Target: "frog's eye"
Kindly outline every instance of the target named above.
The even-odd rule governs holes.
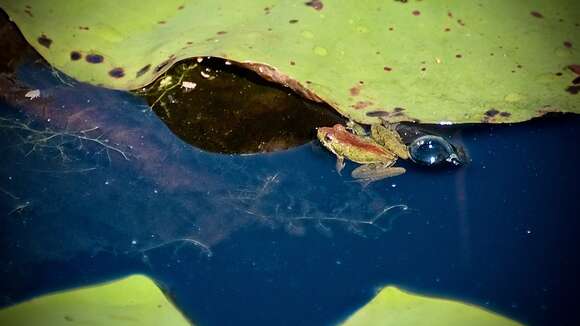
[[[325,140],[329,142],[333,140],[333,136],[332,138],[331,134],[326,134],[324,137]]]

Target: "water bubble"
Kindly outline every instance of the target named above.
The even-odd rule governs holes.
[[[426,135],[428,136],[423,136],[416,139],[409,145],[409,149],[411,158],[416,163],[428,166],[438,165],[443,162],[448,162],[457,165],[462,164],[454,147],[445,139],[441,137],[432,135]]]

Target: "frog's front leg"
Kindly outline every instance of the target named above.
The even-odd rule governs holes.
[[[392,165],[394,162],[391,163],[373,164],[368,164],[362,165],[358,167],[352,171],[351,176],[366,185],[371,183],[377,181],[390,177],[398,176],[405,173],[407,171],[401,167],[393,167]]]
[[[354,134],[358,136],[368,136],[368,134],[366,130],[361,125],[357,123],[352,120],[348,120],[346,124],[346,128]]]
[[[342,156],[337,155],[336,164],[336,170],[339,175],[341,175],[341,171],[343,170],[345,166],[344,157]]]

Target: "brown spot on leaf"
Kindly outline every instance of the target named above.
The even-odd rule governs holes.
[[[414,10],[413,12],[412,10],[412,15],[417,16],[419,16],[421,14],[419,10]]]
[[[572,48],[572,43],[568,41],[564,41],[563,44],[566,48]]]
[[[493,117],[497,115],[497,114],[501,112],[497,110],[492,108],[492,109],[487,110],[484,114],[485,114],[485,116],[489,117]]]
[[[427,68],[423,67],[422,66],[421,71],[426,71],[426,69]]]
[[[366,116],[371,117],[387,117],[391,114],[389,112],[380,110],[376,110],[374,111],[370,111],[365,113]]]
[[[27,14],[29,15],[27,16],[33,17],[34,17],[34,16],[31,11],[30,9],[26,9],[23,11]]]
[[[349,92],[351,96],[358,96],[360,94],[361,86],[359,85],[355,85],[349,89]]]
[[[538,18],[542,18],[544,17],[540,12],[536,11],[531,11],[530,14],[534,17]]]
[[[536,116],[541,116],[552,113],[560,113],[562,112],[558,109],[550,106],[544,106],[543,108],[536,110]]]
[[[580,90],[580,86],[576,85],[572,86],[570,86],[566,88],[566,91],[571,94],[574,95],[578,94],[578,93]]]
[[[354,105],[350,106],[358,110],[366,108],[374,103],[370,101],[358,101]]]
[[[96,64],[101,63],[104,61],[104,57],[102,55],[96,54],[89,54],[85,56],[85,60],[89,63]]]
[[[580,84],[580,77],[576,77],[572,82],[572,84],[576,85]]]
[[[388,29],[389,31],[393,31],[394,29],[394,27],[389,27]]]
[[[180,5],[177,9],[179,10],[183,10],[185,6],[184,5]]]
[[[318,0],[310,0],[312,1],[305,2],[305,5],[313,8],[318,11],[322,10],[324,5],[323,5],[322,1]]]
[[[114,78],[121,78],[125,76],[125,74],[123,68],[118,67],[109,71],[109,75]]]
[[[289,20],[290,25],[291,24],[294,24],[298,22],[298,20],[296,19],[293,19]]]
[[[462,55],[460,54],[456,54],[455,57],[458,58],[462,58]]]
[[[191,45],[194,43],[191,41],[186,42],[187,45]]]
[[[399,121],[413,121],[418,122],[418,120],[408,117],[404,112],[405,109],[400,107],[395,107],[392,112],[382,109],[375,109],[371,111],[364,113],[369,117],[375,117],[380,118],[383,120],[392,122]],[[359,103],[363,104],[364,107],[365,102],[358,102],[359,106],[361,106]],[[352,107],[356,107],[356,105]]]
[[[53,41],[44,34],[43,34],[37,39],[38,43],[47,48],[51,48],[50,47]]]
[[[444,31],[446,32],[448,32],[452,29],[448,28],[445,28]]]
[[[79,26],[79,30],[89,30],[90,28],[86,26]]]
[[[449,18],[453,18],[453,15],[451,11],[448,11],[447,15]]]
[[[564,75],[560,72],[555,73],[556,76],[560,76]]]
[[[482,117],[482,122],[487,123],[493,123],[498,121],[498,117],[506,118],[511,116],[511,113],[503,111],[501,113],[498,109],[492,108],[485,112],[483,118]]]
[[[163,20],[161,21],[156,22],[159,24],[166,24],[166,21]]]
[[[571,64],[573,65],[569,65],[568,68],[573,72],[578,75],[580,75],[580,65],[576,64]]]
[[[290,65],[294,66],[295,64],[295,62],[294,61],[290,61]]]
[[[219,35],[223,35],[227,34],[227,31],[219,31],[215,34]]]
[[[148,72],[151,66],[152,65],[148,64],[147,65],[143,67],[136,73],[136,77],[139,77],[143,75],[147,72]]]
[[[154,70],[155,73],[159,73],[161,70],[175,61],[175,56],[173,55],[171,55],[168,59],[164,61],[155,67]]]
[[[76,51],[71,51],[70,56],[70,58],[72,61],[76,61],[82,58],[82,54],[80,52]]]
[[[465,26],[465,23],[461,20],[463,19],[458,19],[457,22],[460,26]]]
[[[389,72],[392,71],[392,68],[387,66],[384,66],[383,70],[384,68],[384,72],[385,71]]]

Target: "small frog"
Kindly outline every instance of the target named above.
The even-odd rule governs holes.
[[[366,134],[363,128],[354,122],[349,121],[346,127],[342,125],[337,124],[332,127],[322,127],[317,129],[317,137],[326,148],[336,155],[337,159],[336,167],[338,174],[345,167],[344,158],[362,164],[351,172],[352,177],[366,184],[386,178],[403,174],[406,170],[401,167],[393,167],[398,158],[409,159],[409,152],[406,146],[395,129],[396,125],[388,124],[385,126],[379,124],[371,125],[370,132],[370,136]]]

